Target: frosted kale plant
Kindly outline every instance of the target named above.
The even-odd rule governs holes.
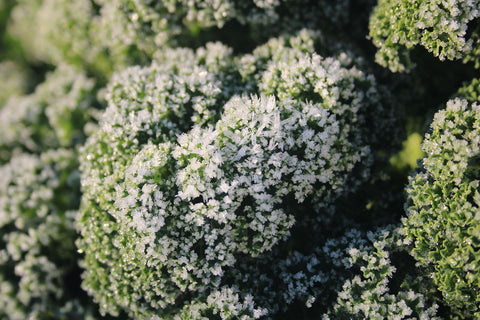
[[[257,41],[261,36],[265,36],[264,28],[268,28],[270,34],[277,34],[286,31],[290,32],[304,28],[313,27],[320,23],[324,28],[332,24],[340,28],[346,19],[350,5],[348,0],[337,1],[333,4],[328,1],[314,1],[256,0],[252,1],[236,0],[206,1],[193,0],[156,1],[146,0],[137,1],[127,0],[116,0],[112,1],[96,0],[100,8],[97,37],[113,52],[123,54],[128,50],[150,55],[165,44],[178,45],[188,45],[203,33],[208,37],[210,33],[221,34],[224,27],[228,32],[236,32],[234,28],[227,26],[233,23],[243,29],[242,37],[249,36],[251,40]]]
[[[429,269],[436,285],[443,295],[444,300],[457,314],[464,318],[476,318],[480,316],[479,311],[480,301],[478,293],[480,285],[478,257],[480,253],[480,195],[478,191],[479,185],[480,125],[480,108],[477,102],[469,102],[464,99],[456,98],[447,102],[446,109],[436,113],[431,127],[431,132],[427,134],[423,147],[425,154],[422,170],[411,179],[408,188],[408,216],[404,221],[404,231],[407,239],[411,244],[411,254],[417,259],[418,264]]]
[[[77,274],[77,257],[74,243],[75,235],[73,227],[74,215],[79,203],[79,174],[76,154],[70,150],[60,149],[45,152],[39,155],[20,153],[11,158],[10,162],[0,167],[0,259],[0,318],[16,320],[27,319],[85,319],[89,314],[94,315],[93,310],[86,309],[81,299],[79,288],[74,285]]]
[[[480,15],[480,2],[475,0],[463,0],[443,1],[439,0],[429,1],[407,0],[379,0],[370,20],[370,36],[378,50],[375,58],[378,63],[394,72],[407,70],[413,67],[410,58],[410,51],[419,44],[441,60],[464,59],[468,61],[474,60],[478,68],[479,60],[478,50],[479,46],[478,38],[479,36],[478,27],[472,31],[468,29],[469,25],[477,22]]]
[[[145,0],[17,0],[14,6],[8,22],[7,31],[18,41],[29,61],[41,61],[55,65],[66,63],[84,68],[97,74],[109,76],[112,70],[120,70],[127,65],[138,64],[148,64],[154,53],[164,48],[179,46],[196,47],[208,41],[221,40],[237,45],[240,50],[244,51],[274,35],[295,32],[303,28],[312,28],[325,30],[338,36],[339,31],[345,37],[351,34],[350,26],[358,30],[358,10],[368,8],[372,0],[363,0],[360,4],[347,0],[333,2],[302,0],[295,1],[277,0],[229,0],[211,1],[163,0],[159,1]]]
[[[374,78],[351,65],[352,60],[343,54],[341,60],[321,57],[314,52],[312,38],[305,35],[287,40],[273,40],[250,55],[234,57],[229,49],[219,44],[210,44],[195,51],[186,49],[166,50],[158,61],[147,67],[132,67],[113,77],[107,91],[108,106],[98,131],[90,137],[82,152],[82,186],[84,193],[78,226],[81,236],[77,246],[85,255],[83,262],[83,287],[101,307],[102,312],[117,315],[124,311],[132,317],[143,319],[176,317],[188,319],[219,317],[223,319],[248,319],[270,316],[296,299],[313,299],[312,288],[322,280],[302,280],[295,287],[296,277],[285,278],[286,296],[279,291],[263,292],[249,286],[249,280],[258,275],[255,263],[274,261],[268,256],[288,240],[296,220],[295,207],[304,202],[312,203],[314,219],[322,221],[322,215],[338,196],[354,191],[369,175],[369,168],[375,159],[378,131],[388,132],[389,118],[376,118],[386,113]]]
[[[0,111],[0,162],[8,160],[14,150],[19,150],[31,153],[39,153],[53,148],[64,147],[72,147],[84,141],[85,137],[84,126],[92,117],[91,112],[94,108],[95,93],[95,84],[93,80],[86,77],[84,73],[77,71],[73,68],[66,65],[61,65],[53,72],[48,74],[45,81],[36,87],[32,94],[14,96],[9,99]]]
[[[64,0],[18,0],[11,13],[7,28],[8,34],[12,35],[20,45],[27,59],[33,61],[41,61],[55,65],[68,64],[108,74],[112,69],[112,61],[108,61],[108,56],[102,46],[93,42],[92,36],[95,13],[94,2],[89,0],[68,1]]]
[[[73,223],[80,201],[80,178],[76,148],[85,138],[84,126],[92,118],[90,113],[95,105],[94,100],[95,88],[94,81],[75,69],[62,65],[46,76],[46,80],[35,88],[34,92],[28,95],[12,95],[0,111],[0,300],[0,319],[89,319],[95,315],[95,309],[90,306],[80,289],[77,251],[74,243],[76,235]]]
[[[353,230],[348,232],[341,238],[328,241],[330,256],[337,256],[337,265],[342,265],[346,270],[350,270],[350,274],[345,279],[342,287],[338,292],[337,301],[328,313],[324,314],[321,319],[442,319],[437,313],[439,307],[435,302],[436,291],[426,271],[420,268],[414,268],[408,264],[407,246],[402,241],[403,236],[400,230],[391,224],[374,232],[368,232],[366,236],[359,231]],[[346,248],[344,253],[333,255],[342,247]],[[337,280],[343,279],[337,276]]]

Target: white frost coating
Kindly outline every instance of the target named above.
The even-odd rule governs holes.
[[[31,95],[11,97],[0,111],[0,149],[8,151],[16,147],[21,147],[33,152],[43,151],[49,148],[70,147],[84,139],[84,125],[90,118],[89,109],[93,109],[92,105],[94,88],[94,81],[88,78],[82,73],[67,65],[60,65],[54,72],[47,74],[46,80],[36,87],[35,91]]]
[[[161,59],[149,67],[132,67],[113,77],[106,94],[108,106],[99,130],[88,141],[82,152],[84,209],[79,219],[82,236],[79,246],[86,254],[83,286],[96,300],[103,311],[114,315],[123,310],[138,318],[150,318],[164,310],[166,318],[192,312],[201,305],[213,312],[224,298],[212,299],[211,293],[222,292],[226,279],[239,283],[238,298],[231,310],[243,310],[240,318],[261,316],[264,312],[248,307],[246,311],[240,301],[247,298],[249,289],[240,287],[244,280],[233,273],[246,260],[262,259],[289,237],[296,218],[294,208],[303,202],[310,202],[320,210],[331,205],[334,200],[352,190],[367,176],[372,157],[367,141],[377,133],[368,131],[366,124],[383,108],[373,78],[354,68],[347,69],[334,58],[323,58],[313,53],[307,32],[290,42],[272,41],[255,51],[253,55],[265,55],[263,59],[232,58],[230,49],[213,43],[195,52],[183,49],[165,51]],[[311,288],[322,281],[321,275],[305,283],[306,274],[296,273],[295,277],[284,278],[298,283],[283,300],[287,305],[299,297],[312,301]],[[107,275],[111,285],[98,284]],[[254,296],[252,301],[274,299]],[[255,69],[248,65],[253,61],[259,61]],[[245,269],[247,278],[255,271]],[[276,306],[267,312],[274,312],[280,308]],[[134,297],[144,297],[140,302]]]
[[[75,266],[64,261],[74,261],[76,254],[74,242],[76,235],[73,224],[79,197],[79,186],[76,156],[71,150],[58,149],[48,151],[38,156],[24,153],[16,153],[7,164],[0,166],[0,231],[2,235],[0,253],[0,317],[15,320],[40,318],[42,314],[52,312],[70,319],[84,319],[88,314],[77,297],[72,297],[65,280]]]

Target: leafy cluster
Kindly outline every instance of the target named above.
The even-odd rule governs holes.
[[[392,261],[397,256],[405,257],[407,249],[401,240],[402,236],[398,229],[391,225],[374,232],[369,232],[365,238],[351,232],[339,241],[347,240],[350,245],[347,249],[348,254],[343,262],[346,268],[351,269],[355,267],[361,271],[345,281],[341,290],[339,290],[337,300],[333,307],[322,319],[440,319],[437,314],[438,306],[434,301],[435,290],[428,279],[424,279],[425,273],[416,271],[404,272],[409,269],[407,262],[396,259],[400,269],[399,271]],[[339,247],[336,242],[334,247]]]
[[[85,252],[83,287],[102,305],[102,311],[117,315],[121,309],[138,318],[149,318],[155,315],[171,316],[194,313],[199,304],[223,310],[223,299],[216,299],[217,305],[207,304],[211,296],[231,291],[252,303],[256,300],[241,283],[253,272],[247,269],[241,274],[233,270],[242,259],[254,259],[288,238],[295,219],[294,204],[310,200],[320,213],[339,196],[355,190],[369,175],[369,168],[374,160],[370,142],[374,133],[367,125],[385,111],[374,78],[333,58],[323,58],[312,51],[305,33],[303,37],[293,38],[288,42],[274,40],[251,55],[233,58],[229,49],[219,44],[211,44],[194,52],[184,49],[167,51],[161,62],[142,68],[130,68],[113,78],[106,93],[108,105],[98,131],[91,137],[83,151],[82,165],[83,205],[78,224],[83,237],[78,246]],[[256,317],[267,311],[251,307],[249,317]],[[230,319],[241,314],[225,314],[222,319]]]
[[[374,44],[379,49],[376,55],[376,61],[383,66],[394,72],[407,70],[413,67],[410,57],[410,51],[419,44],[441,60],[447,59],[451,60],[464,58],[468,61],[473,60],[478,67],[478,29],[474,30],[472,35],[467,35],[469,22],[477,21],[480,16],[480,2],[474,0],[434,1],[400,0],[380,0],[372,13],[370,24],[370,36]]]
[[[446,109],[437,113],[432,124],[431,133],[427,134],[423,149],[427,155],[423,160],[423,170],[412,178],[408,189],[408,216],[404,221],[406,239],[412,242],[412,254],[423,266],[431,268],[434,281],[449,305],[465,317],[478,317],[480,304],[478,292],[480,288],[480,280],[478,275],[480,227],[479,218],[480,195],[478,191],[479,183],[479,169],[478,165],[480,133],[480,109],[476,102],[470,103],[466,100],[457,98],[448,102]]]
[[[22,95],[26,90],[26,77],[12,62],[6,62],[2,65],[2,76],[9,75],[8,81],[3,85],[11,87],[4,92],[10,95],[0,110],[0,200],[0,311],[0,319],[85,319],[95,316],[95,308],[84,302],[85,296],[80,292],[78,269],[78,256],[75,244],[76,234],[74,226],[76,211],[80,203],[80,179],[78,157],[75,147],[85,140],[84,126],[92,117],[90,110],[94,108],[94,81],[71,67],[62,64],[29,94]]]
[[[28,59],[35,61],[42,61],[56,65],[62,63],[80,66],[99,74],[109,74],[128,65],[148,62],[157,51],[170,46],[198,46],[209,41],[222,40],[251,48],[272,36],[287,32],[292,33],[304,28],[322,28],[334,33],[340,28],[345,36],[350,33],[349,24],[357,21],[357,6],[348,0],[337,1],[333,4],[329,1],[243,0],[202,1],[170,0],[153,1],[149,0],[75,0],[15,0],[19,2],[13,8],[7,30],[10,35],[14,36]],[[244,41],[231,41],[232,34],[238,37],[244,37]],[[243,51],[249,48],[238,48]]]
[[[479,102],[480,104],[480,79],[473,79],[472,81],[468,82],[465,84],[460,88],[459,88],[457,93],[455,96],[459,98],[465,99],[470,103]]]
[[[0,161],[8,160],[14,150],[19,150],[37,154],[41,152],[60,147],[72,147],[83,142],[85,138],[85,124],[92,118],[91,109],[94,109],[94,96],[95,82],[84,74],[67,65],[61,65],[53,72],[48,74],[46,80],[35,88],[33,94],[13,96],[6,102],[0,111]]]
[[[45,318],[68,319],[83,319],[94,312],[85,308],[82,304],[78,288],[68,290],[72,281],[76,281],[77,259],[75,245],[74,214],[79,204],[79,175],[76,155],[69,150],[59,149],[45,152],[39,155],[20,153],[12,157],[10,162],[0,167],[0,231],[2,235],[0,245],[0,318],[17,319],[41,319]]]

